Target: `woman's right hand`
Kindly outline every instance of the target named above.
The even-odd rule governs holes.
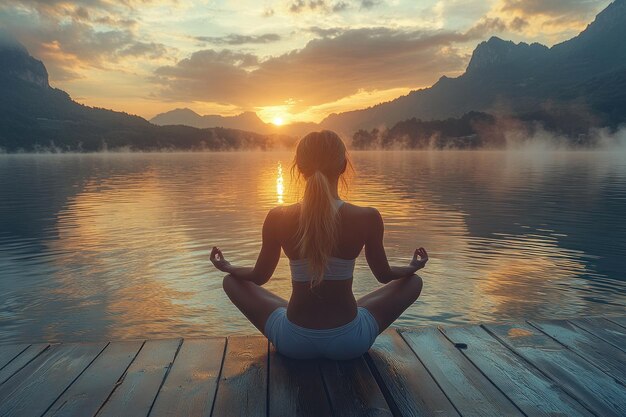
[[[421,247],[417,249],[416,249],[414,253],[413,259],[411,260],[410,265],[411,267],[415,268],[415,272],[425,267],[426,264],[429,258],[427,253],[425,249]]]
[[[210,255],[210,259],[214,266],[221,271],[229,273],[231,265],[225,258],[220,249],[216,247],[213,247]]]

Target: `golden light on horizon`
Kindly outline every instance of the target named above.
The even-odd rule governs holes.
[[[280,126],[284,124],[284,119],[281,117],[277,116],[273,118],[272,123],[277,126]]]
[[[283,204],[284,202],[283,195],[284,197],[284,183],[282,165],[280,161],[278,162],[277,171],[276,186],[277,198],[278,204]]]

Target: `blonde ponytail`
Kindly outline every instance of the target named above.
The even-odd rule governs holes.
[[[296,235],[297,248],[301,258],[308,260],[309,268],[311,275],[311,287],[322,283],[327,263],[337,245],[338,237],[338,210],[330,183],[341,180],[343,185],[347,185],[344,176],[345,169],[352,169],[344,143],[338,135],[331,131],[321,131],[308,134],[300,140],[297,146],[295,158],[292,168],[292,176],[297,168],[299,178],[301,174],[306,180],[299,218],[299,223]]]
[[[312,277],[311,285],[316,286],[323,280],[326,264],[337,244],[338,234],[338,209],[327,177],[317,169],[307,180],[301,207],[297,237],[297,245],[301,257],[308,259],[309,266]]]

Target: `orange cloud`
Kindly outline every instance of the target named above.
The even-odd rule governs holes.
[[[493,19],[483,21],[465,33],[441,30],[431,31],[416,30],[412,31],[379,27],[336,31],[330,36],[312,40],[303,48],[263,60],[254,55],[225,50],[204,50],[196,52],[174,65],[160,67],[155,71],[156,81],[163,86],[159,94],[165,99],[183,101],[203,101],[232,104],[245,108],[282,105],[292,100],[294,111],[301,111],[309,107],[335,101],[362,91],[383,90],[430,85],[443,74],[456,73],[464,68],[468,58],[465,52],[455,49],[455,44],[482,37],[501,23]]]

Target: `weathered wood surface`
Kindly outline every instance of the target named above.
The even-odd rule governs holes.
[[[321,366],[323,378],[328,391],[334,415],[349,417],[369,416],[374,417],[392,417],[391,411],[385,400],[383,395],[363,357],[347,361],[323,361]]]
[[[587,319],[581,319],[573,320],[572,323],[581,328],[596,336],[619,349],[626,352],[626,328],[623,327],[608,320],[601,318],[591,318]]]
[[[405,416],[459,416],[458,413],[424,366],[416,357],[410,348],[395,330],[387,330],[379,336],[368,354],[372,364],[373,374],[378,375],[379,385],[386,396],[394,414]]]
[[[598,338],[567,321],[557,321],[552,320],[548,321],[538,322],[531,321],[530,324],[536,327],[594,365],[603,370],[621,382],[626,385],[626,352],[623,351],[607,343],[599,343]]]
[[[464,343],[468,347],[460,351],[524,412],[528,415],[549,417],[558,416],[592,416],[589,412],[557,385],[547,378],[543,374],[490,335],[480,326],[456,327],[443,329],[444,334],[454,343]]]
[[[209,416],[212,408],[223,358],[226,338],[215,338],[213,339],[185,339],[165,382],[161,388],[153,408],[150,417],[177,416],[196,417]]]
[[[610,317],[606,317],[606,319],[623,327],[626,328],[626,316],[621,316],[617,317],[613,316],[608,316]]]
[[[326,397],[324,384],[321,373],[319,360],[312,360],[300,361],[287,358],[277,353],[275,348],[271,346],[269,362],[270,369],[269,380],[269,416],[275,417],[288,416],[307,416],[314,417],[332,414],[330,404]]]
[[[517,324],[513,325],[490,325],[485,327],[508,346],[559,385],[569,394],[577,399],[598,416],[607,416],[622,417],[626,415],[626,387],[618,383],[611,377],[570,350],[564,347],[537,329],[527,324]]]
[[[98,416],[104,417],[133,416],[146,416],[150,409],[157,395],[166,374],[174,358],[181,341],[179,338],[169,340],[152,340],[145,342],[135,359],[125,373],[120,384],[115,389],[110,397],[100,410]]]
[[[30,346],[15,357],[0,370],[0,385],[4,383],[21,369],[51,346],[47,344],[35,344]]]
[[[222,372],[218,386],[213,415],[222,417],[246,417],[265,416],[267,411],[268,349],[268,340],[261,336],[236,336],[228,339]]]
[[[73,416],[77,417],[94,415],[105,402],[126,370],[137,354],[143,343],[139,342],[117,342],[109,344],[89,367],[55,402],[44,416],[66,417]]]
[[[0,370],[13,359],[18,355],[28,348],[31,345],[25,344],[21,344],[17,345],[10,345],[0,346]]]
[[[488,379],[448,340],[434,327],[421,330],[401,332],[403,337],[420,360],[426,367],[462,416],[473,416],[480,417],[523,416],[520,410]]]
[[[0,416],[7,416],[20,415],[29,416],[42,415],[50,406],[74,381],[101,352],[105,348],[106,343],[58,345],[34,359],[14,375],[9,382],[0,386]]]
[[[147,417],[178,416],[349,416],[557,416],[626,416],[626,352],[620,347],[626,344],[626,320],[620,316],[606,319],[560,320],[536,321],[516,324],[386,330],[365,356],[349,361],[311,360],[299,361],[283,357],[261,336],[235,336],[227,338],[181,339],[75,344],[0,345],[0,417],[45,416],[128,416]]]

